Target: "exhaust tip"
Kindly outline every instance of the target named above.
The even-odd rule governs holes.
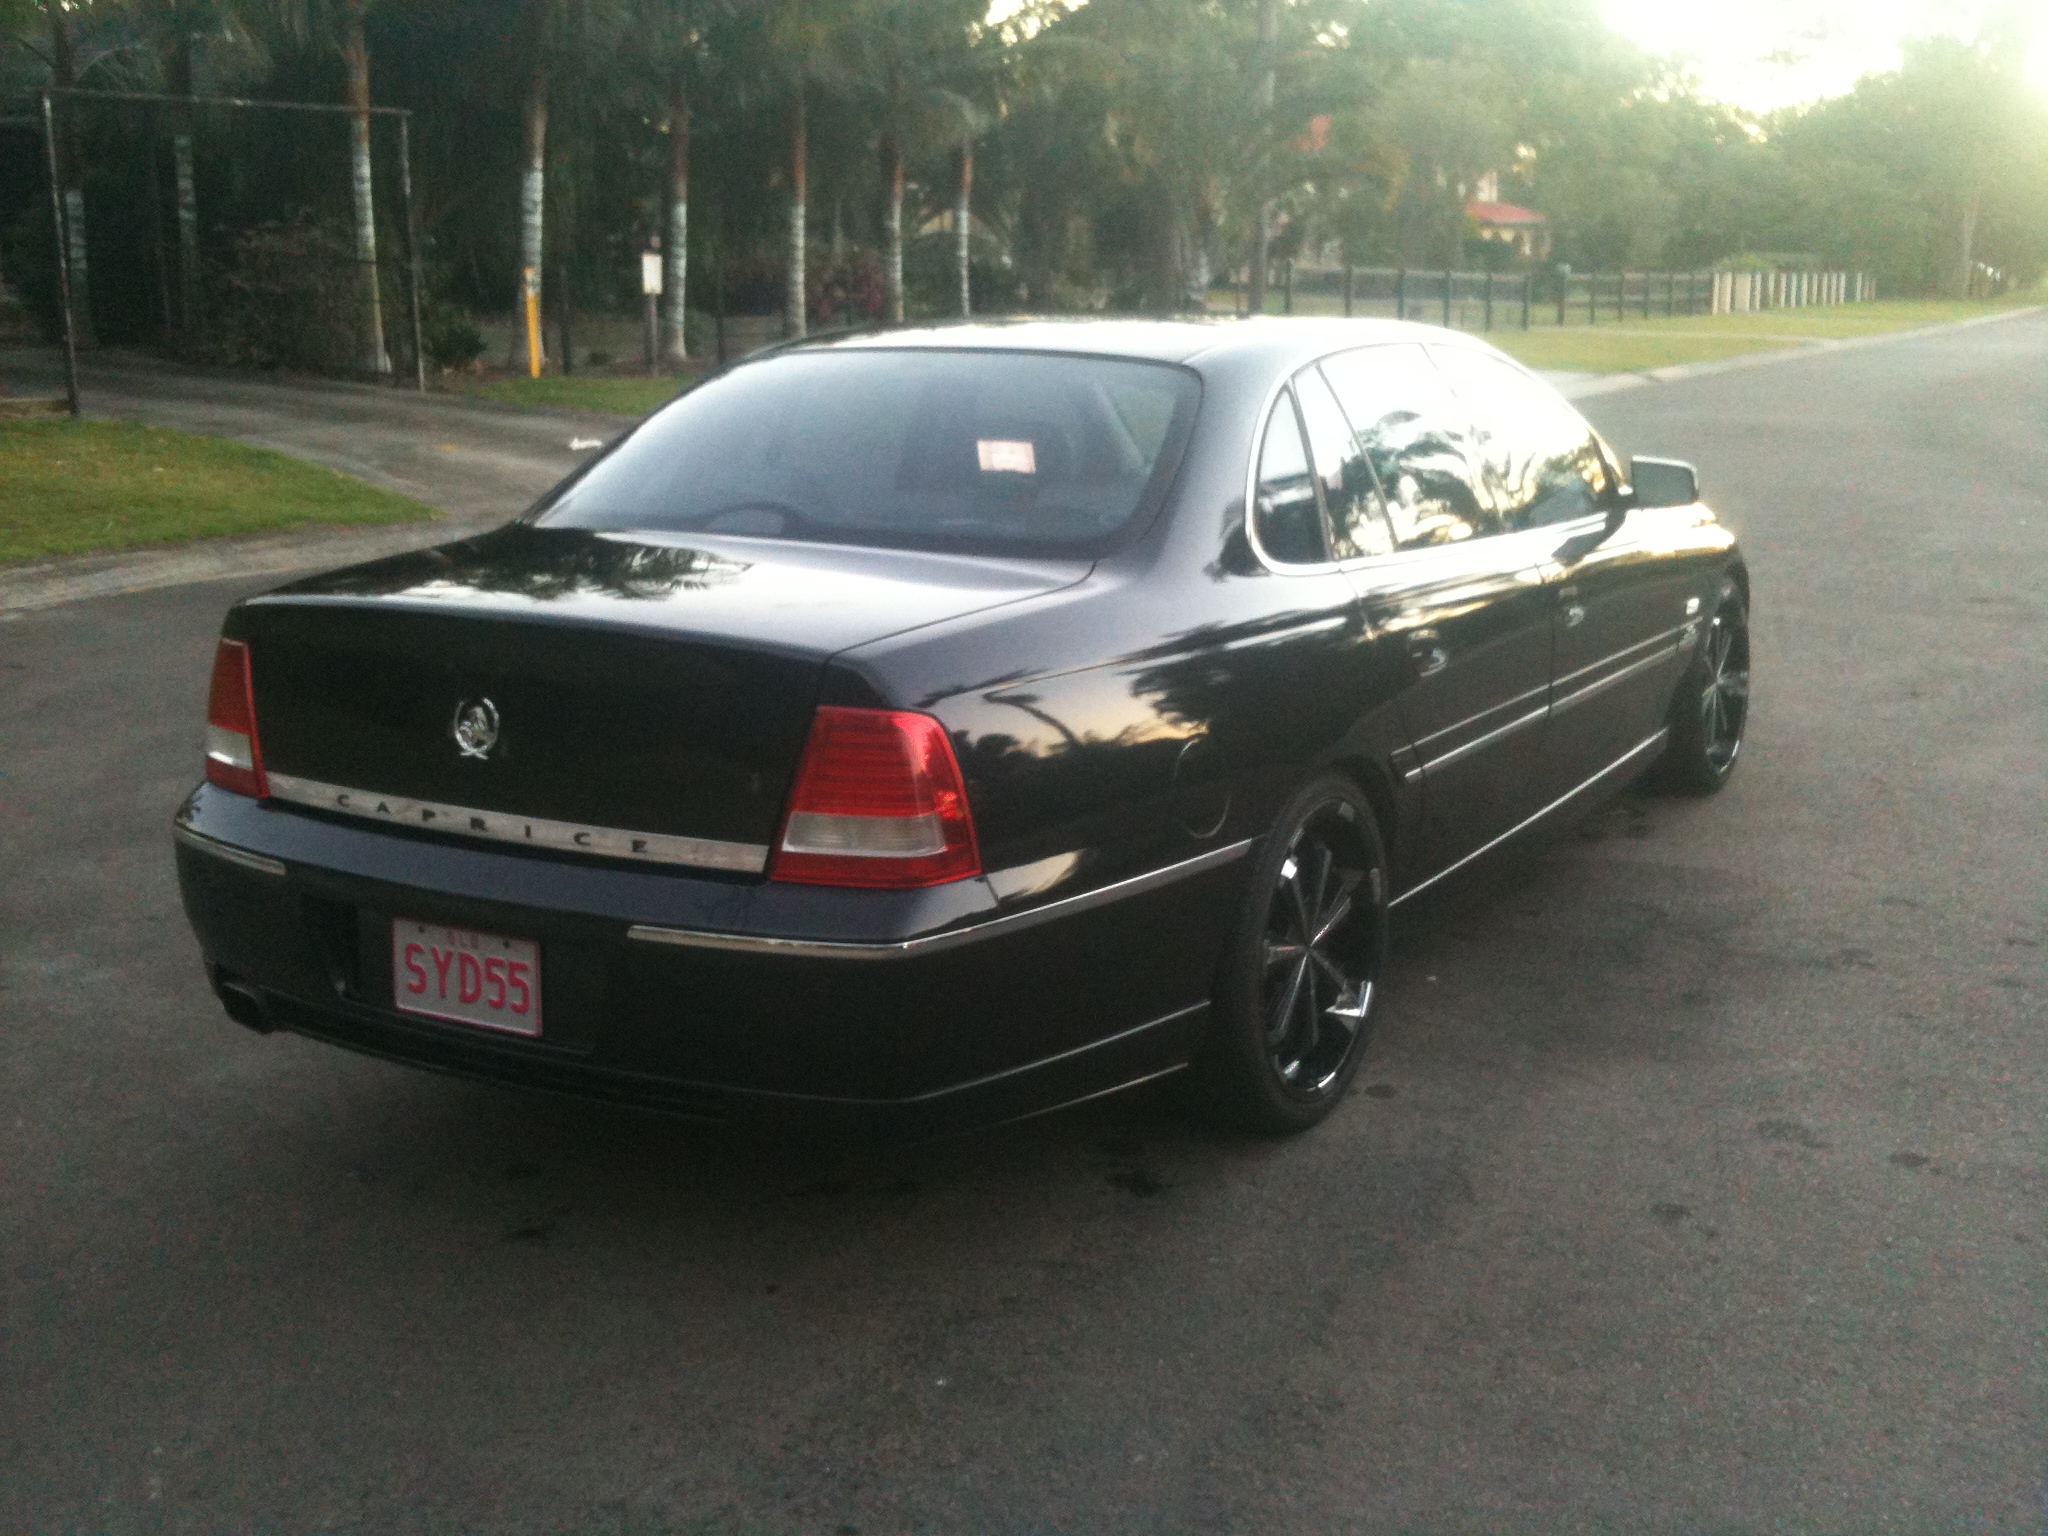
[[[232,974],[215,967],[210,978],[216,995],[232,1020],[259,1034],[275,1032],[276,1026],[268,1016],[267,1007],[258,991]]]

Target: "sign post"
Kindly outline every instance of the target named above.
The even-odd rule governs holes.
[[[664,286],[664,264],[661,252],[657,248],[641,254],[641,277],[644,302],[646,372],[653,375],[659,372],[658,301]]]

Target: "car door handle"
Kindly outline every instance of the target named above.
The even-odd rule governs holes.
[[[1447,667],[1450,659],[1449,652],[1443,645],[1432,640],[1418,640],[1411,643],[1410,654],[1419,677],[1428,677],[1439,673]]]
[[[1572,602],[1565,605],[1562,610],[1562,621],[1566,628],[1576,627],[1586,619],[1587,611],[1583,605],[1576,602]]]

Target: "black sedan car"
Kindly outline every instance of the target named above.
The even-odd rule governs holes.
[[[920,1129],[1024,1115],[1185,1070],[1200,1098],[1239,1123],[1274,1132],[1312,1125],[1345,1093],[1374,1021],[1391,909],[1504,841],[1654,769],[1674,788],[1711,792],[1734,768],[1746,718],[1748,577],[1733,538],[1701,504],[1688,465],[1617,458],[1555,391],[1482,342],[1411,324],[1296,320],[1240,322],[1031,321],[838,336],[773,350],[712,377],[642,423],[514,522],[484,536],[295,583],[230,611],[212,675],[205,776],[174,825],[181,889],[215,989],[233,1018],[432,1068],[722,1119],[846,1117]]]

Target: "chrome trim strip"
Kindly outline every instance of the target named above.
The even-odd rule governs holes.
[[[1110,1036],[1088,1042],[1044,1058],[895,1102],[907,1105],[926,1103],[981,1088],[1079,1056],[1165,1026],[1210,1007],[1210,999],[1203,1000],[1131,1027]],[[1030,1111],[1018,1118],[1027,1118],[1091,1098],[1182,1068],[1186,1063],[1179,1064],[1107,1090],[1093,1090],[1080,1099],[1068,1100],[1044,1110]]]
[[[1013,1125],[1052,1114],[1141,1086],[1189,1069],[1193,1062],[1182,1062],[1106,1088],[1096,1090],[1042,1109],[1029,1111],[1000,1124]],[[1183,1015],[1175,1014],[1153,1023],[1167,1023]]]
[[[1433,770],[1444,768],[1481,750],[1509,735],[1545,719],[1551,710],[1547,703],[1543,707],[1525,714],[1514,720],[1420,765],[1414,772],[1424,776]]]
[[[1564,711],[1597,696],[1612,687],[1646,670],[1667,662],[1679,654],[1679,646],[1671,645],[1664,649],[1583,686],[1569,694],[1554,700],[1551,706],[1553,713]]]
[[[1556,682],[1524,693],[1500,705],[1422,738],[1417,747],[1462,729],[1488,713],[1511,707],[1544,692],[1552,695],[1545,709],[1531,712],[1439,756],[1403,771],[1404,782],[1410,782],[1434,769],[1445,767],[1521,728],[1525,727],[1546,716],[1580,704],[1642,671],[1668,660],[1677,654],[1689,626],[1682,625],[1618,651],[1573,672]],[[1650,646],[1662,646],[1656,653],[1631,663],[1618,671],[1587,684],[1562,697],[1555,696],[1555,688]]]
[[[766,867],[769,849],[764,846],[568,823],[403,798],[271,772],[267,776],[271,798],[378,822],[406,825],[481,840],[675,866],[758,873]]]
[[[1601,781],[1616,773],[1642,754],[1662,744],[1669,735],[1669,727],[1664,727],[1574,788],[1522,821],[1447,867],[1392,899],[1387,906],[1392,909],[1448,877],[1546,817]]]
[[[182,824],[174,823],[173,832],[176,839],[197,850],[245,868],[268,875],[282,877],[288,872],[283,862],[226,843],[197,832]]]
[[[1547,699],[1552,689],[1552,682],[1542,684],[1457,722],[1416,740],[1413,744],[1418,753],[1430,743],[1460,731],[1491,714],[1503,712],[1534,698],[1542,697]]]
[[[629,940],[732,952],[779,955],[784,957],[853,960],[894,960],[943,952],[968,943],[1017,932],[1147,892],[1237,860],[1252,850],[1254,840],[1248,839],[1169,866],[1038,907],[967,927],[900,941],[823,941],[633,924],[626,932]]]
[[[1578,678],[1619,661],[1623,658],[1652,646],[1673,645],[1682,638],[1688,626],[1679,625],[1630,646],[1626,647],[1579,668],[1555,680],[1556,685],[1567,684]]]

